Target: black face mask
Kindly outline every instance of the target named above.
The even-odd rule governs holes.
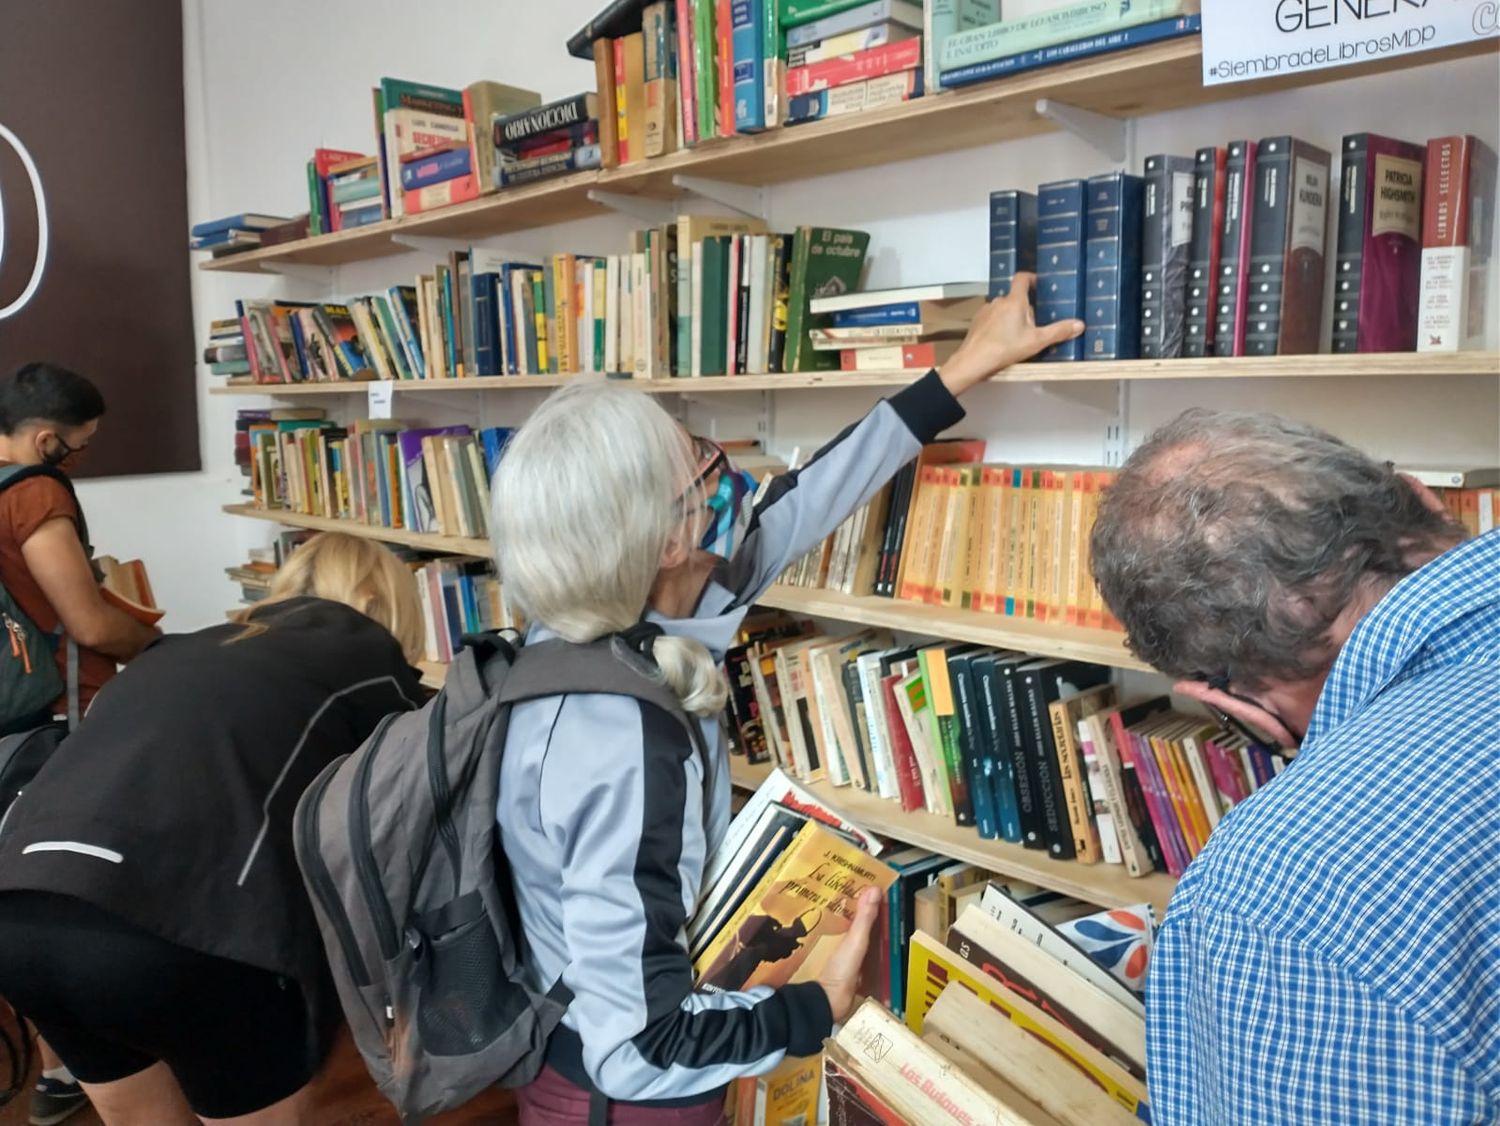
[[[87,444],[80,447],[72,447],[58,435],[53,435],[56,444],[53,448],[41,454],[42,464],[50,468],[59,468],[73,455],[81,453],[87,448]]]

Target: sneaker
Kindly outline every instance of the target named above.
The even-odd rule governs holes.
[[[63,1122],[88,1104],[88,1099],[78,1083],[65,1083],[52,1078],[40,1077],[33,1091],[29,1121],[32,1126],[54,1126]]]

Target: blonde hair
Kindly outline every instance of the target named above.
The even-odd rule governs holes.
[[[686,433],[659,405],[641,393],[607,383],[577,383],[552,394],[510,441],[494,481],[491,524],[505,593],[528,617],[570,642],[585,643],[625,630],[642,619],[667,550],[674,542],[691,544],[693,524],[702,505],[682,496],[695,470]],[[708,715],[722,709],[728,690],[716,660],[701,642],[664,635],[655,640],[653,654],[663,681],[693,714]]]
[[[326,532],[314,536],[297,548],[277,573],[267,597],[235,618],[247,627],[234,641],[265,632],[266,627],[255,620],[261,609],[299,597],[313,597],[344,603],[380,624],[396,639],[409,663],[420,660],[424,652],[424,624],[413,573],[390,551],[376,542],[342,533]]]

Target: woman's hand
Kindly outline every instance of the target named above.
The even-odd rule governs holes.
[[[939,376],[952,394],[957,396],[1014,364],[1030,359],[1050,346],[1076,338],[1084,332],[1084,322],[1077,320],[1060,321],[1044,326],[1037,326],[1029,297],[1036,280],[1034,274],[1022,272],[1015,275],[1008,295],[989,302],[973,321],[960,348],[939,371]]]
[[[878,889],[871,887],[864,890],[856,904],[855,914],[849,929],[817,979],[826,992],[835,1024],[844,1021],[852,1011],[871,935],[871,930],[877,916],[881,895]]]

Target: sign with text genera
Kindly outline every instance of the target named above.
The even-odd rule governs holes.
[[[1202,0],[1203,84],[1215,85],[1372,61],[1500,36],[1500,0]]]

